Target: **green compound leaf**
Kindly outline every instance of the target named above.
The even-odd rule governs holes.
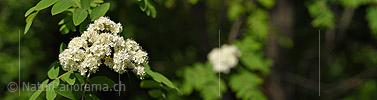
[[[335,16],[331,10],[327,7],[327,3],[324,1],[316,1],[312,3],[311,2],[309,6],[308,4],[308,8],[310,15],[315,19],[312,22],[312,26],[316,27],[325,28],[330,29],[328,28],[333,28],[335,25]]]
[[[55,88],[59,86],[60,82],[59,79],[57,79],[55,80],[50,83],[49,84],[46,89],[46,99],[49,100],[54,100],[55,99],[57,95],[55,91]]]
[[[184,70],[183,75],[184,81],[181,88],[183,94],[187,95],[191,94],[193,90],[199,91],[204,100],[213,100],[220,99],[219,92],[222,94],[223,93],[226,91],[226,87],[225,82],[221,79],[219,79],[209,63],[204,64],[198,63],[197,63],[192,66],[193,67],[188,67]],[[219,84],[220,86],[220,91],[219,88]]]
[[[50,66],[48,73],[48,77],[51,79],[53,79],[57,78],[57,77],[59,74],[59,65],[57,61],[53,62]]]
[[[61,79],[62,81],[66,82],[71,85],[74,85],[76,78],[73,71],[69,71],[66,75],[62,76]]]
[[[66,10],[74,5],[74,4],[75,3],[70,0],[60,0],[55,4],[54,5],[51,10],[51,14],[54,15],[58,14]]]
[[[88,15],[87,11],[84,10],[79,8],[76,8],[73,13],[73,21],[75,26],[76,26],[83,22],[87,16]]]
[[[41,0],[36,6],[36,10],[41,10],[46,8],[52,5],[58,1],[59,0]]]
[[[35,12],[35,6],[33,7],[28,10],[27,11],[24,16],[26,17],[32,13],[34,10]]]
[[[172,82],[167,78],[163,75],[157,72],[153,72],[150,68],[151,67],[147,64],[143,64],[145,68],[146,73],[150,76],[156,81],[162,83],[171,88],[174,88],[178,90],[178,88],[176,88]]]
[[[59,85],[56,89],[55,87],[55,92],[60,95],[67,98],[72,100],[76,100],[80,99],[82,95],[82,91],[80,91],[80,88],[82,87],[75,87],[75,85],[71,86],[67,85]]]
[[[236,96],[238,99],[249,100],[266,100],[266,98],[263,93],[259,90],[260,86],[260,84],[264,81],[256,75],[250,72],[244,70],[232,76],[231,75],[229,82],[230,87],[235,93],[236,91]]]
[[[248,18],[248,22],[246,22],[250,25],[249,27],[251,34],[255,34],[255,36],[259,39],[265,39],[269,36],[268,35],[270,28],[270,26],[268,22],[268,12],[262,9],[258,9],[254,11]]]
[[[39,95],[43,92],[47,85],[49,81],[47,78],[43,83],[42,81],[42,83],[38,88],[38,90],[33,93],[33,95],[28,99],[31,100],[36,100]]]
[[[248,52],[244,52],[243,56],[240,59],[240,60],[247,68],[251,70],[255,70],[260,71],[263,75],[267,75],[269,72],[269,68],[272,64],[272,61],[268,60],[264,60],[262,56],[258,56],[252,53]]]
[[[151,80],[144,80],[140,82],[140,87],[145,88],[158,88],[160,84],[158,82]]]
[[[36,16],[37,15],[39,11],[38,11],[34,13],[33,13],[27,17],[26,22],[26,24],[24,34],[26,34],[30,28],[33,21]]]
[[[90,9],[90,2],[92,1],[88,0],[81,0],[81,4],[83,9],[88,10]]]
[[[63,41],[60,46],[60,50],[59,48],[60,52],[60,53],[64,51],[67,47],[67,46]]]
[[[107,88],[109,89],[114,87],[114,84],[116,84],[114,81],[105,76],[98,76],[94,77],[90,79],[89,78],[89,83],[92,84],[96,84],[101,86],[101,88]],[[106,86],[107,84],[107,87]]]
[[[103,4],[98,7],[94,8],[90,14],[90,16],[91,20],[95,20],[102,16],[104,16],[108,10],[110,6],[110,3],[105,3]]]

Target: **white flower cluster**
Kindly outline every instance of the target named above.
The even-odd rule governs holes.
[[[241,54],[240,53],[236,46],[232,45],[228,45],[224,44],[220,49],[218,48],[214,48],[207,56],[209,60],[212,65],[214,71],[217,72],[229,73],[230,69],[236,67],[236,66],[238,63],[238,56],[239,58]]]
[[[121,74],[129,70],[133,70],[142,79],[145,74],[144,67],[140,64],[144,63],[148,63],[148,57],[146,52],[142,50],[141,46],[135,41],[130,39],[124,40],[122,36],[118,35],[122,30],[122,26],[120,23],[116,23],[112,21],[106,17],[101,17],[93,22],[95,23],[90,24],[88,28],[80,37],[76,37],[71,40],[68,45],[68,48],[59,54],[59,61],[66,69],[71,70],[77,71],[84,75],[88,72],[95,74],[101,64],[104,64],[115,71]]]

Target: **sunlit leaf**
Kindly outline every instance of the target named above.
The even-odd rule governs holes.
[[[37,10],[41,10],[46,8],[52,5],[58,1],[59,0],[42,0],[37,4],[35,9]]]
[[[28,99],[31,100],[36,100],[41,93],[43,92],[47,85],[49,81],[47,78],[46,80],[42,82],[42,83],[38,88],[38,90],[33,93],[33,95]]]
[[[55,99],[57,94],[56,95],[55,89],[58,85],[59,87],[60,82],[59,79],[57,79],[48,84],[47,88],[46,89],[46,99],[49,100],[54,100]]]
[[[155,80],[155,81],[160,82],[166,85],[171,88],[176,88],[172,82],[167,78],[163,75],[157,72],[152,72],[154,71],[150,70],[150,68],[148,64],[144,64],[145,70],[145,72]]]
[[[88,10],[90,9],[90,4],[91,0],[81,0],[81,4],[83,9]]]
[[[54,15],[58,14],[66,10],[75,4],[70,0],[60,0],[55,4],[54,5],[51,10],[51,14]]]
[[[26,34],[30,28],[34,19],[38,13],[38,11],[34,13],[33,13],[27,17],[26,22],[25,31],[24,29],[24,34]]]
[[[62,76],[61,79],[62,81],[66,82],[71,85],[74,85],[76,78],[73,71],[69,71],[66,75]]]
[[[83,22],[87,16],[88,15],[87,11],[84,10],[79,8],[76,8],[73,13],[73,22],[75,26],[76,26]]]
[[[57,78],[57,77],[59,74],[59,66],[58,61],[54,61],[56,62],[53,62],[50,66],[48,73],[48,77],[51,79],[53,79]]]
[[[26,11],[25,15],[24,16],[26,17],[32,13],[34,10],[35,12],[35,6]]]
[[[91,13],[90,12],[90,16],[91,20],[95,20],[102,16],[104,16],[108,10],[110,6],[110,3],[105,3],[93,9]]]

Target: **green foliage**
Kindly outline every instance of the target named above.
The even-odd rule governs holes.
[[[75,26],[76,26],[83,22],[87,16],[88,15],[87,11],[84,10],[79,8],[76,8],[73,13],[73,21]]]
[[[249,31],[250,33],[255,34],[255,36],[259,39],[265,40],[266,39],[269,32],[270,28],[268,21],[268,12],[264,11],[266,10],[261,9],[257,9],[248,17],[248,21],[247,22],[249,26]]]
[[[91,20],[95,20],[102,16],[104,16],[108,10],[110,6],[110,3],[105,3],[103,4],[98,7],[94,9],[93,10],[90,14]]]
[[[67,46],[66,44],[62,42],[60,46],[59,53],[63,52],[64,50],[65,48],[66,50]]]
[[[139,6],[141,10],[147,14],[147,16],[153,16],[151,17],[155,18],[157,14],[156,8],[153,6],[152,1],[148,0],[138,0],[139,2]]]
[[[74,84],[76,80],[76,78],[73,71],[69,71],[67,74],[61,77],[61,80],[71,85],[75,85]]]
[[[322,0],[318,0],[308,4],[308,10],[310,14],[314,19],[312,22],[312,26],[316,27],[323,28],[327,29],[332,28],[335,26],[335,17],[332,11],[329,9],[327,4],[326,1]]]
[[[90,85],[91,84],[97,84],[104,85],[104,84],[108,85],[108,88],[113,88],[114,84],[116,84],[114,81],[105,76],[96,76],[92,78],[89,80]],[[104,86],[103,88],[105,88]]]
[[[145,88],[157,88],[161,85],[157,82],[152,80],[144,80],[140,82],[140,87]]]
[[[51,10],[51,14],[54,15],[61,13],[64,11],[66,11],[66,10],[74,5],[74,2],[70,0],[60,0],[55,4],[54,5]]]
[[[80,91],[76,91],[69,86],[67,87],[62,86],[64,85],[59,85],[54,91],[58,94],[62,96],[72,100],[73,98],[73,100],[77,100],[81,98],[82,96],[82,92]]]
[[[90,9],[90,2],[92,1],[88,0],[81,0],[81,4],[83,9],[88,10]]]
[[[260,90],[258,89],[263,80],[256,75],[252,73],[241,69],[240,72],[234,75],[232,75],[229,81],[229,84],[232,90],[236,92],[236,96],[238,99],[249,100],[266,100],[266,98]]]
[[[85,84],[86,82],[85,76],[84,78],[81,74],[78,73],[75,73],[75,76],[80,84]]]
[[[167,90],[165,91],[169,91],[178,92],[180,94],[181,91],[167,78],[163,75],[157,72],[153,72],[148,64],[143,63],[144,68],[145,66],[145,71],[147,75],[151,77],[154,80],[144,80],[140,83],[140,87],[143,88],[147,88],[151,90],[148,90],[148,94],[152,97],[157,99],[158,98],[162,99],[166,99],[166,95],[163,91],[162,89]],[[163,85],[164,84],[166,85]]]
[[[344,98],[342,99],[345,100],[374,100],[377,96],[375,94],[377,91],[377,84],[375,80],[370,80],[368,81],[367,81],[363,84],[353,91],[352,91],[353,93],[349,95],[348,95]]]
[[[164,94],[158,89],[152,89],[154,90],[149,90],[148,93],[151,97],[156,98],[158,98],[162,96]]]
[[[37,91],[33,93],[33,95],[28,99],[31,100],[36,100],[37,98],[44,90],[46,88],[49,81],[47,78],[45,81],[44,80],[40,86],[39,86]]]
[[[237,18],[241,16],[241,15],[245,13],[245,10],[242,4],[242,1],[240,0],[233,0],[229,1],[229,7],[227,13],[229,20],[233,21]]]
[[[58,61],[56,61],[52,63],[50,67],[48,72],[48,76],[50,79],[54,79],[58,77],[59,73],[59,65]]]
[[[348,7],[357,8],[358,6],[370,3],[375,2],[375,0],[339,0],[339,1],[343,6]]]
[[[25,15],[23,16],[26,17],[32,13],[34,10],[35,12],[35,6],[26,11]]]
[[[46,8],[52,5],[58,1],[59,0],[42,0],[37,4],[35,9],[37,10],[41,10]]]
[[[55,87],[56,89],[57,85],[58,87],[60,82],[59,79],[57,79],[53,81],[47,85],[46,92],[46,99],[49,100],[54,100],[56,98],[57,94],[55,91]]]
[[[194,5],[199,1],[197,0],[188,0],[188,2]]]
[[[183,79],[184,79],[183,82],[181,89],[182,89],[182,93],[186,95],[191,94],[193,90],[196,90],[200,92],[200,95],[204,98],[202,99],[209,100],[219,99],[221,98],[221,94],[220,96],[219,93],[222,94],[226,91],[226,86],[224,81],[218,77],[214,71],[212,71],[212,68],[210,64],[209,63],[203,64],[197,63],[192,66],[193,67],[188,67],[184,70]]]
[[[275,2],[275,0],[257,0],[258,2],[259,3],[263,6],[267,8],[270,8],[274,6]]]
[[[377,7],[368,7],[367,10],[366,20],[369,21],[368,25],[375,37],[377,37],[377,18],[376,20],[377,16]]]
[[[73,16],[69,15],[68,16],[64,18],[60,21],[59,21],[58,25],[62,25],[60,29],[58,30],[62,33],[60,34],[67,34],[71,31],[75,32],[76,30],[74,23],[73,25],[72,17]]]
[[[176,89],[179,91],[178,88],[176,88],[172,82],[167,78],[163,75],[157,72],[153,72],[150,68],[151,67],[147,64],[142,64],[144,65],[146,74],[147,74],[153,78],[153,80],[158,81],[156,82],[162,83],[171,88]]]
[[[255,54],[247,52],[242,52],[244,53],[242,57],[241,56],[240,60],[244,65],[245,63],[245,66],[251,70],[255,70],[259,71],[264,75],[268,75],[269,71],[269,66],[273,65],[272,64],[272,61],[268,60],[264,60],[263,57],[255,55]]]
[[[26,21],[27,25],[26,23],[24,34],[26,34],[28,30],[29,30],[34,19],[38,13],[39,11],[36,12],[31,14],[27,17]],[[27,13],[29,13],[28,11]],[[25,13],[25,15],[26,15],[26,14]]]
[[[41,0],[36,6],[31,8],[25,13],[25,17],[27,17],[26,22],[26,24],[24,34],[26,34],[31,26],[34,19],[40,10],[46,9],[52,5],[54,5],[51,10],[51,14],[54,15],[59,14],[65,12],[67,16],[58,23],[58,25],[62,25],[60,29],[58,30],[63,34],[67,34],[71,31],[75,32],[76,31],[76,27],[75,26],[79,25],[87,19],[88,15],[89,14],[90,14],[90,18],[88,18],[94,20],[99,18],[100,17],[105,15],[108,10],[110,6],[110,3],[108,3],[100,4],[104,2],[101,0],[92,0],[94,1],[88,0]],[[86,22],[85,24],[89,23],[90,22]],[[93,9],[90,8],[93,7]],[[99,5],[101,6],[96,6]],[[87,25],[82,25],[85,26]]]

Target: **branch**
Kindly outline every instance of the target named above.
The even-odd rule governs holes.
[[[85,90],[89,81],[90,73],[87,75],[86,82],[85,86],[84,84],[84,88]],[[83,94],[81,100],[84,100],[85,95],[85,91],[84,89]]]
[[[54,79],[54,80],[50,82],[46,85],[46,90],[47,88],[47,86],[54,81],[58,79],[59,79],[64,76],[68,73],[72,71],[74,70],[71,70],[71,71],[67,71],[67,72]]]
[[[72,0],[71,0],[77,7],[84,10],[84,9],[75,2]]]
[[[229,43],[233,42],[236,38],[238,33],[243,20],[244,19],[240,17],[239,16],[233,24],[229,35],[228,38]]]

